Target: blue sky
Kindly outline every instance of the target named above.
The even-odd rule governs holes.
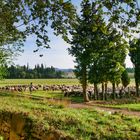
[[[42,63],[48,67],[53,66],[57,68],[74,68],[74,61],[73,63],[74,58],[68,54],[67,48],[71,46],[70,45],[63,41],[60,36],[54,36],[50,30],[49,34],[48,34],[51,41],[50,44],[51,49],[43,49],[41,50],[37,53],[33,53],[33,49],[34,51],[36,48],[34,36],[29,36],[26,42],[25,41],[24,49],[24,53],[20,53],[22,54],[14,61],[15,64],[22,65],[27,65],[27,63],[28,63],[30,67],[34,67],[35,64],[40,64]],[[77,7],[79,13],[80,10],[80,4],[81,0],[72,0],[72,1]],[[127,56],[126,63],[127,67],[132,67],[132,65],[128,57]],[[39,54],[43,54],[43,57],[39,57]]]

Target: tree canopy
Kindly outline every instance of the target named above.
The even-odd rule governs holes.
[[[61,34],[64,39],[66,39],[67,34],[67,30],[72,23],[74,19],[75,15],[75,9],[71,2],[67,0],[66,1],[62,0],[1,0],[0,3],[0,26],[1,24],[0,28],[0,46],[7,45],[11,44],[18,41],[20,43],[26,39],[26,37],[30,35],[30,34],[34,34],[36,37],[36,42],[37,46],[42,46],[47,48],[49,47],[48,42],[49,42],[48,31],[48,26],[49,26],[54,29],[54,31],[56,35]]]
[[[130,41],[130,53],[129,54],[132,62],[134,66],[134,74],[136,86],[136,92],[138,97],[140,95],[139,91],[140,81],[140,39],[132,39],[134,40]]]
[[[64,73],[62,71],[58,70],[57,71],[54,67],[50,66],[52,67],[47,67],[42,64],[40,65],[38,64],[37,66],[36,64],[34,68],[30,68],[29,65],[25,66],[26,65],[22,66],[18,66],[20,65],[15,66],[13,65],[9,66],[5,65],[5,67],[7,70],[7,76],[6,74],[5,78],[10,79],[37,79],[52,78],[64,78]]]
[[[82,84],[83,88],[84,98],[86,102],[88,99],[86,96],[86,88],[88,80],[93,83],[97,89],[97,84],[110,81],[113,85],[113,89],[114,97],[115,99],[115,84],[121,82],[121,78],[122,74],[125,69],[124,66],[124,62],[126,57],[128,46],[129,46],[127,40],[131,38],[134,32],[138,32],[138,29],[132,29],[136,28],[139,23],[139,10],[136,1],[118,1],[120,0],[113,1],[109,0],[105,1],[97,0],[93,1],[87,0],[83,0],[81,4],[81,15],[77,17],[77,21],[72,28],[70,33],[72,36],[72,40],[70,41],[71,47],[69,51],[71,55],[76,57],[76,72],[77,78],[79,78]]]

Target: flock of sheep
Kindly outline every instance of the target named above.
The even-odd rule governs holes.
[[[0,87],[1,92],[2,91],[19,92],[36,91],[40,90],[47,91],[62,91],[62,93],[63,93],[65,97],[74,96],[81,96],[83,95],[82,91],[82,87],[79,85],[66,85],[62,84],[64,85],[32,85],[32,87],[29,86],[31,85],[13,85],[2,87]],[[123,96],[129,92],[129,93],[133,95],[134,93],[135,95],[135,87],[133,86],[129,87],[128,87],[122,90],[123,89],[119,87],[117,88],[116,89],[116,94],[119,98],[119,96]],[[92,98],[94,95],[94,86],[88,86],[87,90],[88,96]],[[111,96],[112,92],[112,88],[108,88],[107,92],[108,96]],[[99,90],[99,95],[102,92],[100,87]]]

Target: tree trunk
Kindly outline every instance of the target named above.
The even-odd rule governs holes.
[[[105,88],[104,82],[102,82],[102,100],[104,100],[104,96]]]
[[[105,100],[107,100],[107,83],[105,83]]]
[[[98,91],[98,87],[96,83],[94,83],[94,92],[95,100],[98,100],[99,98]]]
[[[113,99],[117,98],[116,97],[115,90],[115,83],[112,83],[112,89]]]
[[[136,96],[139,97],[139,85],[137,81],[136,84]]]
[[[136,96],[139,97],[139,73],[138,66],[136,66],[135,69],[135,73],[134,77],[135,75],[135,80],[136,92]]]
[[[128,86],[128,96],[130,99],[130,88]]]
[[[83,93],[84,101],[87,102],[89,101],[89,98],[86,91],[87,87],[87,85],[83,85]]]
[[[96,84],[94,82],[94,97],[95,101],[97,98],[96,97],[97,93],[96,88]]]
[[[86,91],[87,89],[87,70],[86,66],[84,67],[83,68],[83,75],[82,79],[83,77],[82,82],[83,93],[84,101],[87,102],[89,101],[89,98]]]

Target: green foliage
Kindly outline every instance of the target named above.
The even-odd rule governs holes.
[[[67,30],[72,23],[75,17],[75,9],[73,5],[72,5],[70,1],[54,0],[43,1],[41,0],[23,0],[13,1],[9,0],[5,1],[6,0],[1,0],[0,5],[0,26],[1,24],[0,28],[0,46],[12,44],[16,42],[19,42],[18,46],[19,45],[24,41],[25,41],[26,37],[32,34],[34,34],[36,39],[36,43],[39,47],[43,46],[48,49],[49,45],[48,46],[49,39],[48,34],[48,30],[47,30],[50,25],[54,30],[56,35],[57,35],[61,34],[63,38],[67,38]]]
[[[44,67],[44,65],[42,64],[40,65],[35,65],[35,68],[31,69],[27,64],[27,66],[23,65],[25,66],[16,66],[10,65],[12,66],[8,67],[7,68],[8,75],[4,78],[11,79],[36,79],[51,78],[63,78],[63,73],[62,71],[58,71],[53,67]]]
[[[92,7],[89,1],[87,0],[86,0],[81,3],[82,10],[81,11],[82,14],[81,17],[77,17],[77,20],[74,27],[73,27],[71,32],[70,32],[72,36],[72,39],[70,43],[71,44],[71,48],[69,48],[69,53],[77,59],[75,61],[77,64],[75,72],[76,76],[80,81],[82,85],[83,88],[84,100],[87,101],[89,100],[86,93],[87,84],[88,76],[88,67],[91,60],[90,61],[90,56],[89,52],[90,50],[89,46],[92,44],[90,43],[92,39],[91,32],[93,27],[91,23],[92,9]]]
[[[130,33],[133,27],[136,27],[138,23],[137,19],[137,15],[139,11],[134,9],[137,5],[136,1],[129,2],[131,1],[116,1],[112,2],[111,0],[105,1],[97,1],[91,2],[88,0],[83,0],[81,4],[81,16],[77,17],[77,21],[71,30],[72,40],[70,43],[72,47],[69,49],[69,53],[76,58],[75,62],[77,63],[76,70],[76,75],[84,87],[86,87],[88,79],[90,83],[96,84],[109,81],[114,84],[117,83],[118,85],[121,81],[121,76],[124,70],[124,66],[123,66],[126,56],[128,47],[128,43],[126,39],[131,37]],[[123,3],[126,7],[127,5],[128,9],[124,9]],[[135,17],[132,22],[132,16]]]
[[[135,71],[134,75],[135,79],[136,87],[137,96],[139,96],[139,92],[140,80],[140,39],[133,39],[130,43],[130,53],[129,54],[132,62],[134,66]]]
[[[122,85],[124,86],[125,89],[130,83],[130,80],[127,70],[124,70],[122,74],[122,78],[121,76]]]
[[[0,66],[0,80],[7,76],[7,70],[4,66]]]
[[[140,39],[136,39],[138,40],[132,40],[130,43],[130,54],[129,52],[130,57],[135,69],[135,77],[136,81],[140,84],[140,77],[139,79],[140,75],[140,60],[139,62],[140,58]]]
[[[75,9],[74,7],[69,0],[64,1],[62,0],[50,0],[46,1],[38,0],[6,0],[1,0],[0,3],[0,65],[7,63],[12,60],[11,58],[20,51],[23,49],[21,48],[24,44],[24,42],[29,35],[33,35],[36,40],[36,44],[38,47],[42,47],[49,48],[49,44],[48,29],[49,27],[53,28],[55,36],[61,34],[64,40],[68,40],[67,36],[69,27],[72,25],[75,18]],[[38,49],[33,52],[40,50]],[[25,73],[22,74],[25,75]],[[1,73],[3,72],[2,70]]]

